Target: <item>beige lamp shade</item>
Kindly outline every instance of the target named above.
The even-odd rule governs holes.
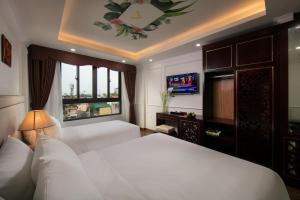
[[[28,131],[42,129],[55,125],[53,121],[47,112],[43,110],[34,110],[27,113],[26,116],[23,121],[19,128],[20,131]]]

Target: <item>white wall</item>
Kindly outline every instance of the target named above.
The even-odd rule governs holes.
[[[0,95],[23,95],[25,96],[29,93],[26,92],[28,83],[24,84],[25,83],[24,79],[28,79],[25,76],[23,80],[23,74],[26,74],[27,66],[27,50],[25,44],[21,40],[19,35],[20,35],[19,27],[17,23],[12,10],[7,2],[8,1],[0,1],[0,34],[4,34],[10,42],[12,46],[12,65],[13,66],[9,67],[0,61]]]
[[[166,90],[166,76],[185,73],[196,72],[200,74],[200,93],[193,95],[178,95],[170,99],[169,106],[169,111],[174,111],[195,112],[202,115],[202,107],[203,81],[204,79],[202,65],[202,51],[196,51],[198,52],[191,53],[157,62],[137,66],[137,71],[136,102],[136,110],[137,122],[142,128],[155,129],[156,123],[156,113],[162,111],[160,92]]]

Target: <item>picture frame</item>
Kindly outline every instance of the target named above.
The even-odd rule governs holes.
[[[11,67],[12,61],[12,46],[8,39],[6,38],[4,34],[2,34],[1,37],[1,61],[7,65],[7,66]]]

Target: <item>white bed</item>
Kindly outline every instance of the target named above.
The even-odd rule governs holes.
[[[79,155],[79,157],[87,173],[102,195],[105,200],[134,200],[138,199],[157,200],[197,200],[201,199],[206,200],[288,200],[289,198],[285,185],[279,176],[271,170],[261,166],[196,145],[161,134],[156,134],[137,139],[102,150],[89,152]]]
[[[140,137],[140,128],[137,126],[123,121],[116,120],[112,121],[104,122],[85,125],[62,128],[62,141],[68,145],[78,154],[87,152],[93,150],[99,150],[107,147],[134,139]]]

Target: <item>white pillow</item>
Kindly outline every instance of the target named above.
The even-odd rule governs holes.
[[[0,194],[4,199],[13,200],[19,200],[32,199],[34,191],[34,185],[32,181],[31,176],[30,170],[33,154],[32,150],[24,143],[17,139],[12,137],[8,137],[7,141],[3,145],[0,150]]]
[[[80,200],[84,199],[93,200],[102,200],[103,198],[99,192],[88,177],[85,171],[82,166],[80,161],[78,157],[73,150],[62,142],[61,141],[44,136],[41,136],[38,141],[36,151],[42,151],[40,152],[34,152],[38,154],[33,156],[36,157],[36,155],[40,155],[40,157],[35,159],[37,163],[33,163],[33,169],[37,169],[39,171],[37,175],[37,185],[36,190],[34,195],[34,199],[39,200],[44,200],[42,199],[51,200]]]

